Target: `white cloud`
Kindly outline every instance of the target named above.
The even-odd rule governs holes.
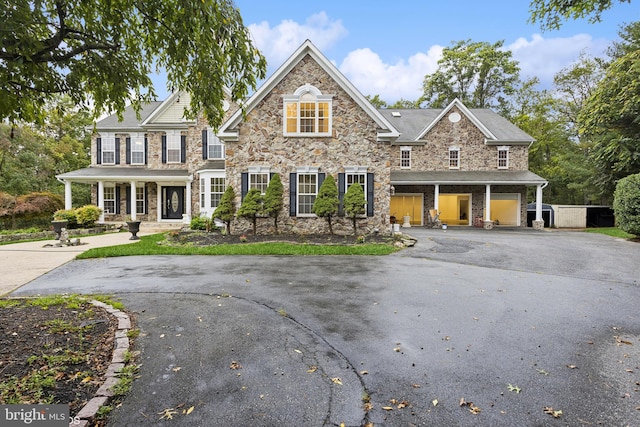
[[[309,17],[303,25],[291,20],[284,20],[272,28],[266,20],[258,24],[252,24],[248,26],[258,48],[267,58],[270,65],[277,67],[287,59],[306,39],[310,39],[321,51],[326,50],[348,34],[341,20],[331,20],[324,11]]]
[[[393,64],[384,63],[378,54],[368,48],[358,49],[349,53],[340,66],[341,71],[363,94],[372,96],[379,94],[381,99],[389,103],[393,103],[401,98],[412,101],[417,100],[422,94],[422,85],[424,77],[437,69],[437,61],[442,57],[442,46],[433,45],[427,53],[420,52],[413,55],[406,60],[400,60]]]
[[[523,79],[535,76],[539,78],[543,87],[548,88],[552,85],[554,75],[559,71],[577,61],[581,53],[586,53],[593,56],[602,56],[610,41],[594,39],[589,34],[578,34],[571,37],[559,38],[545,38],[538,34],[533,34],[530,40],[522,37],[505,47],[512,51],[514,59],[518,61],[521,69],[521,75]]]

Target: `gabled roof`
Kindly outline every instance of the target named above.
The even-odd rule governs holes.
[[[375,109],[372,105],[355,87],[313,44],[310,40],[306,40],[288,59],[247,101],[243,107],[245,115],[253,110],[291,71],[294,67],[308,55],[360,106],[376,123],[379,127],[378,138],[392,140],[398,137],[399,133],[389,121]],[[222,139],[237,140],[237,126],[243,121],[243,113],[242,109],[236,112],[219,130],[218,134]]]
[[[532,186],[535,185],[542,185],[548,182],[545,179],[530,171],[456,171],[392,171],[390,178],[392,184],[397,185],[431,185],[435,184],[462,185],[481,185],[494,184],[499,185],[512,184]]]
[[[119,121],[116,113],[96,122],[95,126],[97,131],[135,131],[140,132],[145,131],[140,124],[150,116],[163,102],[154,101],[142,106],[140,113],[140,119],[138,119],[132,106],[127,106],[124,111],[122,121]]]
[[[460,100],[456,99],[443,109],[378,109],[401,133],[401,135],[393,144],[425,143],[424,136],[455,107],[471,121],[485,136],[485,144],[491,145],[508,144],[516,145],[521,144],[527,145],[533,143],[535,139],[506,119],[489,109],[468,109]]]

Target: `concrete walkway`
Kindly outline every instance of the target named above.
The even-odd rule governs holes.
[[[0,246],[0,297],[9,293],[56,268],[72,260],[79,254],[90,249],[138,242],[129,240],[131,233],[111,233],[97,236],[80,237],[81,246],[48,247],[44,245],[58,244],[58,240],[49,240],[32,242],[9,244]],[[73,237],[72,242],[77,238]]]

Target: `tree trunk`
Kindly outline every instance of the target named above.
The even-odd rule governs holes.
[[[329,227],[330,234],[333,235],[332,222],[331,216],[328,216],[327,219]]]

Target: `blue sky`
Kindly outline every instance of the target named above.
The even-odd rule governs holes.
[[[493,43],[502,40],[520,64],[522,77],[538,76],[545,88],[550,87],[554,74],[576,60],[582,52],[600,57],[613,40],[617,40],[620,26],[640,19],[640,8],[637,1],[627,4],[617,4],[610,10],[604,13],[602,23],[590,24],[587,20],[567,21],[559,31],[542,32],[538,24],[529,24],[529,0],[460,0],[456,1],[410,0],[327,0],[320,2],[297,2],[277,0],[236,0],[235,4],[240,10],[245,24],[250,30],[257,46],[266,57],[269,64],[268,76],[275,71],[304,40],[310,39],[346,76],[365,95],[379,94],[383,100],[391,103],[401,98],[415,100],[420,96],[424,76],[435,71],[443,47],[448,47],[455,41],[468,39]],[[157,85],[158,92],[162,92],[163,87]]]

